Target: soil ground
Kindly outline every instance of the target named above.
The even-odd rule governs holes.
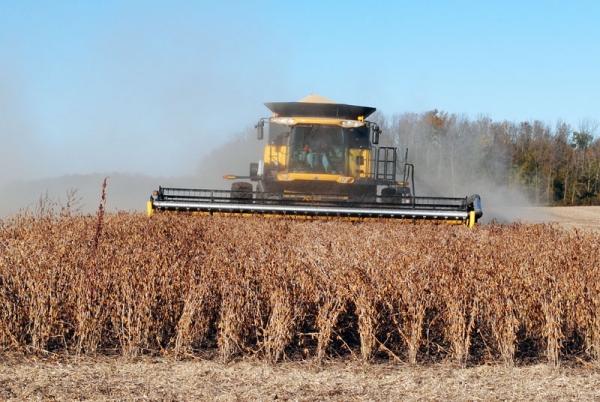
[[[507,401],[600,400],[600,368],[583,366],[552,368],[544,364],[521,367],[507,367],[498,365],[461,368],[446,364],[431,366],[413,366],[389,363],[364,365],[359,362],[327,362],[322,365],[316,365],[310,362],[288,362],[272,365],[257,361],[246,361],[224,364],[208,360],[181,361],[156,359],[134,361],[117,358],[62,358],[57,361],[19,358],[12,361],[5,361],[0,364],[0,399],[10,401],[32,400],[157,401],[274,401],[446,401]]]
[[[311,361],[287,362],[272,365],[259,361],[249,360],[226,364],[210,360],[195,359],[184,361],[169,359],[150,359],[128,360],[121,358],[98,357],[94,358],[52,357],[46,359],[0,354],[0,400],[14,401],[29,400],[60,400],[133,401],[137,400],[174,401],[204,400],[219,401],[267,401],[272,400],[295,401],[368,401],[415,400],[500,401],[600,400],[600,365],[583,362],[572,362],[557,369],[544,364],[511,367],[490,365],[462,368],[447,364],[422,366],[388,363],[364,364],[358,361],[333,361],[318,365]],[[579,207],[547,208],[527,207],[500,210],[492,208],[486,212],[487,217],[501,222],[517,220],[534,223],[556,223],[566,228],[600,230],[600,207]]]
[[[518,221],[533,223],[556,223],[566,228],[589,229],[600,230],[600,206],[579,207],[522,207],[502,208],[492,207],[488,210],[484,209],[484,218],[486,222],[495,219],[500,222],[505,222]]]

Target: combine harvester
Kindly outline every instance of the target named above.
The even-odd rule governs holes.
[[[482,215],[481,201],[478,195],[461,198],[416,196],[414,189],[414,165],[407,163],[408,149],[401,161],[396,148],[379,146],[380,129],[375,123],[365,120],[376,108],[335,103],[319,96],[312,95],[298,102],[277,102],[264,104],[273,112],[273,117],[261,119],[256,126],[259,141],[263,139],[265,122],[269,123],[267,143],[262,160],[257,163],[251,163],[249,176],[226,175],[224,179],[239,180],[232,184],[231,191],[221,190],[171,188],[160,187],[153,194],[147,204],[148,215],[160,212],[181,212],[210,215],[258,215],[284,217],[299,219],[398,219],[413,222],[430,221],[473,226]]]

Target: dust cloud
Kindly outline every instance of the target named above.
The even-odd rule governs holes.
[[[121,172],[65,175],[48,179],[6,181],[0,186],[3,196],[0,205],[0,218],[28,211],[34,213],[40,209],[40,203],[46,209],[51,208],[58,212],[69,204],[73,212],[85,214],[94,213],[98,208],[101,197],[103,179],[108,176],[106,191],[106,203],[105,207],[108,212],[127,211],[145,211],[147,201],[154,190],[160,186],[167,187],[223,189],[229,189],[232,183],[222,178],[224,174],[248,175],[250,163],[260,159],[264,142],[257,140],[254,130],[249,129],[244,133],[239,134],[199,159],[196,169],[185,176],[154,176]]]
[[[436,111],[419,114],[415,113],[396,114],[388,118],[378,113],[372,117],[384,130],[382,141],[383,145],[394,146],[399,149],[399,157],[403,158],[408,147],[408,162],[415,166],[415,176],[414,191],[417,196],[464,197],[477,194],[481,197],[483,212],[482,224],[495,220],[502,223],[523,220],[546,221],[543,212],[532,218],[532,205],[519,189],[509,185],[509,172],[511,160],[506,150],[495,144],[493,121],[486,116],[480,116],[474,121],[465,116]]]

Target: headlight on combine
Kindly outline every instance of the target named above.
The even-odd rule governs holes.
[[[272,123],[280,124],[285,125],[292,125],[296,124],[296,123],[295,119],[287,117],[273,117],[271,120]]]
[[[337,182],[343,184],[350,184],[354,182],[354,178],[352,177],[341,176],[336,179]]]
[[[353,128],[360,127],[365,125],[365,123],[361,121],[348,120],[345,120],[341,121],[341,126],[345,128]]]

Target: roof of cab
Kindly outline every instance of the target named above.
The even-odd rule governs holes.
[[[358,120],[359,116],[365,118],[375,112],[376,108],[370,107],[344,104],[340,104],[316,94],[312,94],[296,102],[275,102],[265,103],[265,106],[269,108],[272,112],[282,117],[325,117]]]

